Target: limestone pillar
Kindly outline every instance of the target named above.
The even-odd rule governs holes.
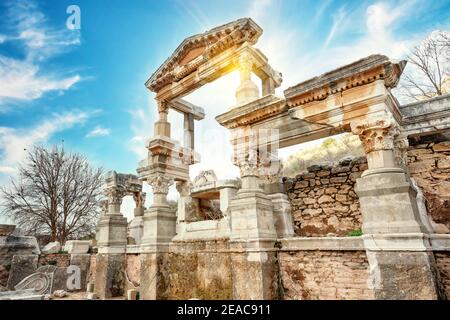
[[[160,267],[160,262],[168,250],[169,244],[176,233],[176,212],[168,206],[167,195],[170,187],[174,180],[162,174],[156,174],[147,179],[153,190],[153,204],[144,214],[144,231],[141,246],[141,297],[147,300],[164,299],[164,285],[166,282],[164,275]]]
[[[154,136],[161,136],[170,137],[171,132],[170,128],[170,124],[167,119],[169,109],[166,102],[162,101],[158,101],[158,108],[159,120],[155,122],[154,129]]]
[[[236,105],[239,106],[247,103],[259,98],[259,90],[257,86],[251,79],[251,73],[253,64],[252,59],[248,53],[245,53],[240,56],[238,61],[240,74],[240,84],[236,92],[236,101],[237,101]]]
[[[241,172],[242,188],[238,191],[236,196],[231,202],[229,207],[231,215],[231,228],[230,247],[232,251],[231,257],[233,266],[233,299],[277,299],[277,281],[276,254],[274,247],[277,237],[274,221],[272,202],[259,186],[257,162],[249,160],[238,163]]]
[[[398,152],[395,141],[399,134],[398,126],[393,119],[388,118],[351,124],[353,134],[358,134],[364,147],[368,162],[368,168],[356,182],[355,191],[359,197],[363,222],[362,229],[365,246],[370,268],[370,282],[376,299],[436,299],[440,297],[440,290],[437,279],[438,275],[425,228],[421,221],[416,200],[416,192],[412,185],[409,177],[398,160]]]
[[[108,202],[108,211],[100,220],[98,224],[99,231],[97,247],[98,247],[98,253],[96,257],[96,267],[95,288],[97,296],[101,299],[104,299],[124,295],[125,266],[126,260],[127,230],[127,220],[120,212],[120,207],[124,193],[121,189],[115,188],[107,191]]]
[[[192,149],[194,149],[194,115],[191,113],[185,113],[184,116],[184,147]]]
[[[411,184],[409,177],[401,166],[396,163],[394,155],[394,140],[399,133],[399,129],[393,120],[386,120],[382,119],[370,122],[362,122],[351,125],[353,133],[358,134],[363,144],[368,163],[368,168],[356,183],[355,190],[360,199],[363,222],[362,231],[366,234],[403,233],[416,233],[427,232],[421,222],[416,201],[416,193]]]
[[[129,225],[129,235],[134,239],[136,244],[139,245],[141,244],[143,232],[143,217],[145,209],[144,205],[145,197],[145,193],[141,192],[136,192],[132,195],[137,207],[134,208],[134,217]]]

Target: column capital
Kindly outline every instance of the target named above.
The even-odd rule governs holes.
[[[362,143],[366,154],[368,154],[374,151],[389,150],[394,150],[394,139],[398,136],[400,132],[397,124],[393,120],[389,119],[379,119],[375,120],[368,120],[356,122],[351,123],[351,127],[352,133],[359,135],[360,139]]]
[[[190,189],[191,185],[189,182],[185,181],[177,181],[176,184],[176,188],[180,195],[180,196],[184,197],[189,196]]]
[[[157,101],[158,111],[159,113],[163,112],[164,113],[168,113],[168,108],[169,110],[168,103],[165,101],[158,101],[160,100]]]
[[[153,193],[166,194],[168,193],[169,189],[169,188],[173,183],[174,182],[173,178],[170,178],[162,174],[158,174],[151,176],[148,180],[148,182],[152,188],[153,192]]]
[[[124,190],[121,190],[123,189],[116,187],[112,187],[114,188],[109,188],[105,190],[105,193],[108,199],[107,200],[108,205],[121,205],[123,197],[126,195]]]

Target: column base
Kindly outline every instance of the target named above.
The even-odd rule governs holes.
[[[126,277],[125,273],[126,263],[126,254],[97,254],[96,259],[96,267],[95,286],[94,284],[95,292],[100,299],[105,299],[115,297],[123,296],[125,292],[125,281]]]
[[[362,230],[364,234],[391,233],[427,233],[426,229],[420,221],[419,212],[415,198],[416,192],[406,174],[401,168],[385,168],[381,169],[366,170],[361,178],[357,179],[355,191],[359,197],[363,221]]]
[[[120,214],[108,214],[101,218],[98,224],[98,240],[97,247],[126,247],[127,243],[127,225],[128,227],[127,219]]]
[[[439,284],[437,270],[432,252],[390,251],[368,251],[366,252],[370,268],[370,273],[369,277],[370,285],[374,292],[375,299],[386,300],[430,300],[443,299],[445,296],[443,291]]]
[[[144,230],[141,244],[141,248],[149,248],[156,247],[161,244],[169,243],[176,234],[176,214],[174,210],[167,206],[161,206],[157,207],[151,207],[150,209],[146,210],[143,218]]]

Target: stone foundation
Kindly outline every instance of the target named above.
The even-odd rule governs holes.
[[[151,282],[149,286],[145,288],[141,282],[141,294],[142,298],[151,297],[158,299],[232,299],[232,277],[231,270],[232,268],[230,256],[227,250],[227,242],[213,241],[211,242],[200,242],[180,243],[174,244],[174,248],[169,252],[146,254],[141,254],[141,277],[150,277],[155,279],[155,282]]]
[[[282,277],[282,287],[284,299],[305,300],[325,300],[374,299],[374,294],[369,285],[369,266],[365,251],[289,251],[279,253],[280,272]]]
[[[126,254],[97,254],[96,264],[95,289],[98,297],[102,299],[114,297],[123,296],[125,292],[125,277]]]

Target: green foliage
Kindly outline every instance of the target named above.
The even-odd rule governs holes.
[[[331,164],[336,163],[344,157],[349,156],[359,157],[364,155],[364,152],[358,136],[350,134],[346,134],[338,136],[324,139],[321,144],[315,146],[303,148],[295,154],[290,156],[283,161],[283,175],[289,177],[294,177],[298,174],[306,171],[308,167],[314,164],[325,163],[329,163]]]
[[[59,254],[68,254],[68,252],[63,250],[59,250],[58,253]]]
[[[360,229],[356,229],[358,230],[354,230],[348,233],[347,236],[350,237],[354,237],[363,235],[362,234],[362,230]]]

